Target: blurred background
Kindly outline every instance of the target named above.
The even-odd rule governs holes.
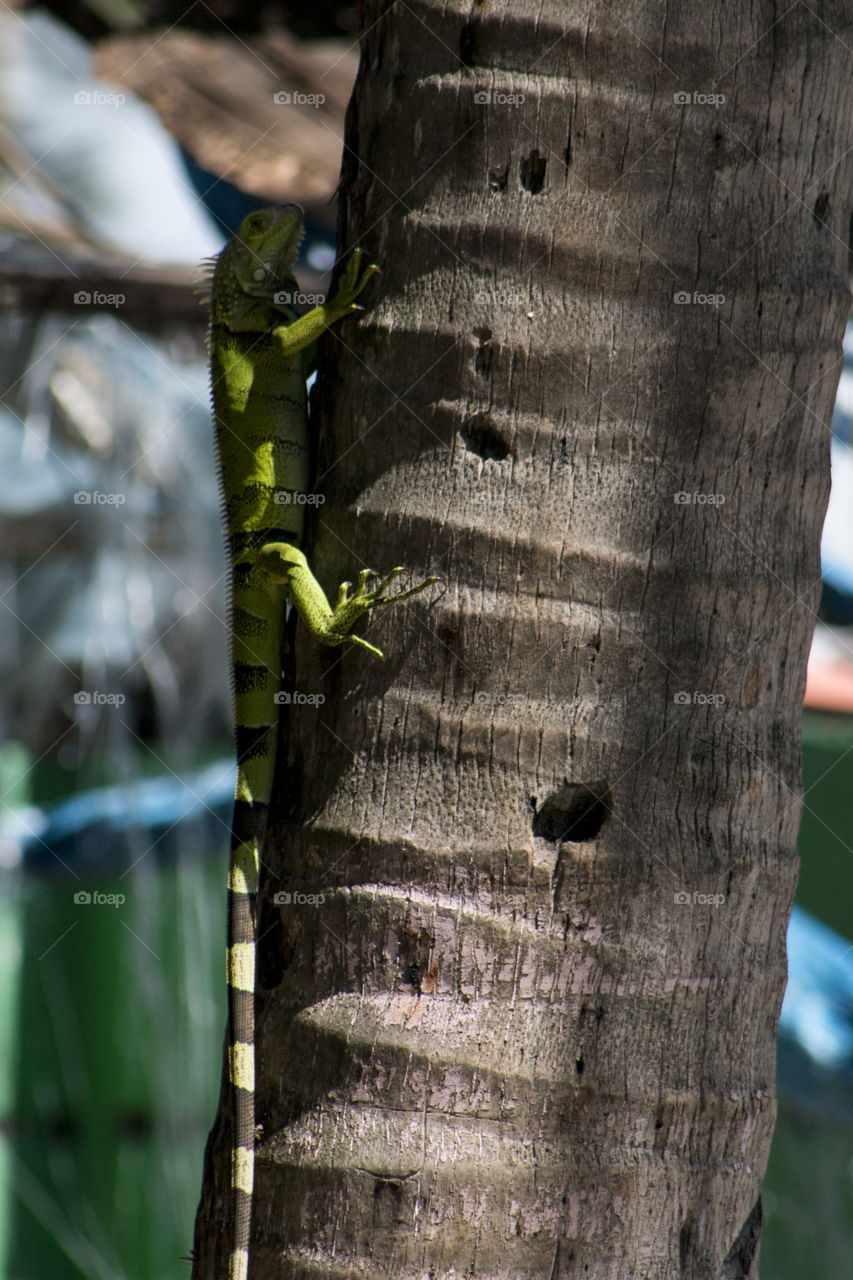
[[[299,201],[307,212],[300,276],[306,292],[323,292],[335,255],[334,231],[344,112],[357,67],[358,6],[330,1],[259,4],[91,0],[0,11],[0,725],[0,1280],[186,1280],[205,1141],[217,1100],[224,1019],[224,884],[233,775],[223,556],[209,422],[204,310],[197,295],[198,261],[215,253],[248,210],[273,202]],[[853,439],[853,327],[849,328],[832,430],[833,495],[822,547],[824,588],[809,671],[803,726],[806,799],[801,829],[802,872],[789,937],[790,976],[779,1040],[779,1117],[765,1190],[761,1280],[844,1280],[853,1274]]]

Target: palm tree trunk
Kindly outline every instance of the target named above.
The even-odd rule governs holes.
[[[795,883],[800,786],[799,711],[819,585],[818,541],[828,489],[828,426],[849,299],[845,274],[853,133],[850,5],[776,9],[732,3],[568,7],[562,0],[449,6],[434,0],[392,5],[367,3],[361,68],[348,119],[340,224],[342,249],[360,244],[384,268],[361,322],[326,339],[325,381],[319,398],[315,567],[328,588],[366,564],[442,573],[448,592],[431,607],[422,595],[372,621],[368,635],[389,657],[323,652],[297,630],[293,704],[270,829],[261,931],[257,1170],[252,1279],[660,1280],[756,1277],[761,1185],[774,1118],[775,1031],[785,980],[785,929]],[[212,1259],[225,1251],[211,1168],[204,1232]],[[224,1138],[210,1155],[227,1169]]]

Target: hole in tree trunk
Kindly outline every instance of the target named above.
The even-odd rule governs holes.
[[[532,829],[534,835],[555,843],[588,841],[596,838],[613,807],[612,794],[606,780],[597,780],[587,783],[570,783],[566,781],[561,789],[550,796],[536,810]]]
[[[520,177],[521,185],[533,195],[540,193],[544,185],[545,175],[548,161],[541,156],[538,150],[534,149],[529,155],[521,160],[520,167]]]
[[[490,421],[486,414],[472,416],[466,419],[460,433],[467,449],[475,453],[484,460],[502,461],[508,457],[509,449],[506,443]]]

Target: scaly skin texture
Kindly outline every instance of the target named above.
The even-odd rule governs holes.
[[[254,1167],[254,1008],[256,903],[259,863],[274,775],[277,709],[281,670],[279,638],[287,598],[318,641],[331,646],[350,641],[381,657],[380,651],[350,631],[357,620],[370,609],[400,601],[437,581],[435,577],[389,596],[386,591],[403,569],[397,566],[372,590],[367,587],[373,571],[361,572],[355,592],[344,582],[333,610],[298,545],[303,533],[304,505],[291,499],[307,490],[310,476],[306,384],[307,349],[334,322],[360,309],[354,302],[379,268],[362,264],[359,249],[352,254],[334,299],[299,318],[290,303],[299,290],[292,272],[303,229],[301,208],[293,205],[251,213],[217,258],[213,276],[211,320],[211,368],[214,423],[231,569],[231,649],[237,752],[237,777],[228,879],[228,1067],[234,1103],[234,1135],[232,1155],[233,1238],[228,1280],[247,1280]]]

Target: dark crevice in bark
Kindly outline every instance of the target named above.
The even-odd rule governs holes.
[[[280,909],[265,893],[261,897],[259,931],[257,950],[257,979],[258,987],[265,990],[272,990],[280,985],[287,965],[286,951],[283,944]]]
[[[561,789],[547,798],[536,810],[532,828],[534,835],[554,843],[591,841],[597,837],[612,809],[612,794],[606,780],[597,780],[589,783],[565,783]]]
[[[520,181],[522,186],[532,194],[539,194],[543,189],[548,161],[540,155],[538,149],[534,149],[520,161]]]
[[[460,60],[466,67],[470,67],[473,63],[473,57],[476,41],[475,30],[471,23],[466,23],[461,29],[459,41],[459,54]]]
[[[720,1274],[720,1280],[757,1280],[758,1271],[757,1266],[758,1253],[763,1217],[761,1197],[759,1196],[724,1261]]]
[[[819,194],[815,202],[813,210],[813,217],[816,224],[825,224],[829,210],[829,196],[827,190],[822,190]]]
[[[460,433],[467,449],[475,453],[484,460],[502,461],[508,457],[510,452],[509,447],[499,431],[493,425],[487,415],[481,414],[468,417]]]
[[[692,1218],[688,1216],[682,1225],[679,1235],[679,1267],[682,1276],[686,1276],[688,1267],[691,1261],[692,1251],[691,1247],[694,1234],[694,1226]]]
[[[478,343],[478,349],[475,356],[474,365],[475,371],[488,379],[491,371],[493,356],[493,351],[491,346],[492,332],[488,327],[483,326],[473,329],[473,335]]]

